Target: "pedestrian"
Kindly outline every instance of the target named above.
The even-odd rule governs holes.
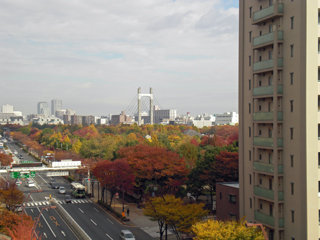
[[[129,208],[127,208],[127,216],[129,216]]]

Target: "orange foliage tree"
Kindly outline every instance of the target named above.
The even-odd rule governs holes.
[[[0,153],[0,161],[2,166],[9,166],[12,161],[12,157],[6,154],[2,153]]]
[[[136,176],[137,184],[143,192],[147,189],[149,185],[158,185],[164,191],[174,191],[181,186],[184,182],[189,171],[188,170],[184,158],[180,158],[178,154],[167,150],[165,148],[148,146],[146,145],[137,145],[133,147],[124,147],[120,149],[118,153],[120,158],[126,159],[133,170],[134,175]]]

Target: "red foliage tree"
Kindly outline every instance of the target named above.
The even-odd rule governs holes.
[[[137,145],[133,147],[124,147],[120,149],[118,153],[120,157],[126,159],[133,170],[133,172],[136,177],[137,181],[137,185],[141,187],[143,191],[147,188],[150,183],[154,185],[155,184],[160,186],[163,191],[173,191],[184,183],[186,176],[189,171],[186,166],[184,158],[180,158],[178,154],[167,150],[165,148],[148,146],[146,145]]]
[[[216,170],[216,180],[217,182],[221,182],[238,181],[238,153],[236,152],[221,151],[219,155],[216,156],[215,168]]]
[[[6,154],[2,153],[0,153],[0,161],[2,166],[9,166],[12,161],[12,157]]]
[[[213,135],[215,136],[206,136],[202,137],[200,145],[203,146],[210,145],[216,147],[221,147],[225,145],[226,145],[226,141],[221,137],[217,135]]]

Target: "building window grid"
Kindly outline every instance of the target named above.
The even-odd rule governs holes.
[[[291,29],[294,29],[294,16],[292,16],[291,18],[290,16],[291,25]]]

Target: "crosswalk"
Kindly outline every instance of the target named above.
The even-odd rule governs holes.
[[[88,203],[92,203],[92,201],[90,200],[71,200],[71,203],[74,204]],[[68,204],[64,201],[62,201],[58,200],[58,203],[61,204]]]
[[[26,205],[26,207],[32,207],[43,206],[50,205],[50,202],[48,201],[35,201],[33,202],[28,202]],[[92,201],[90,200],[78,200],[72,199],[71,202],[71,204],[77,204],[88,203],[92,203]],[[62,205],[67,203],[63,200],[57,200],[58,203]]]

